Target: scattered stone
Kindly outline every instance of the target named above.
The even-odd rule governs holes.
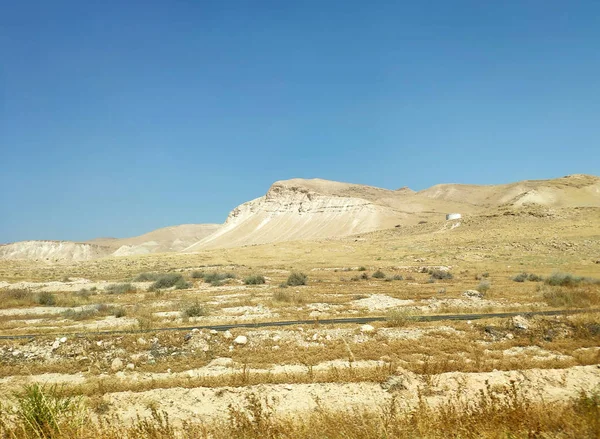
[[[192,333],[197,333],[201,331],[197,328],[193,328],[192,331]]]
[[[233,336],[229,330],[228,330],[223,333],[223,337],[226,339],[230,339],[234,337]]]
[[[51,347],[51,348],[53,351],[59,348],[60,346],[60,339],[59,341],[58,339],[54,341]]]
[[[375,329],[372,325],[366,324],[361,326],[360,331],[364,333],[371,333],[375,331]]]
[[[184,341],[186,341],[186,342],[192,339],[192,334],[190,333],[186,334],[184,337]]]
[[[59,339],[60,343],[65,343],[67,341],[67,337],[63,337]]]
[[[276,345],[271,348],[273,349],[271,350],[276,351],[280,349],[280,346],[278,345]]]
[[[101,347],[103,343],[101,339],[100,341],[98,341],[97,340],[96,345],[100,347],[100,345]]]
[[[237,337],[236,337],[234,341],[235,344],[240,345],[246,345],[248,341],[246,336],[241,335]]]
[[[511,333],[507,333],[505,337],[510,340],[514,339],[514,335]]]
[[[482,299],[484,297],[483,293],[480,292],[476,290],[468,290],[464,292],[463,291],[463,296],[467,297],[472,298]]]
[[[133,370],[135,369],[135,365],[132,363],[128,363],[126,367],[129,370]]]
[[[522,316],[518,315],[518,316],[513,317],[512,322],[513,326],[515,329],[524,330],[528,330],[529,328],[529,322]]]
[[[218,333],[218,331],[217,331],[213,329],[214,330],[210,330],[210,334],[213,335],[217,335]]]
[[[120,358],[116,358],[112,361],[111,365],[111,369],[116,372],[117,371],[121,370],[123,367],[123,362]]]
[[[280,335],[277,335],[273,336],[272,340],[275,342],[277,342],[281,340],[281,336]]]
[[[137,343],[140,345],[144,345],[148,343],[147,342],[144,338],[141,337],[137,339]]]
[[[284,386],[284,390],[285,389],[289,391],[293,390],[293,386],[289,384],[288,384]]]
[[[319,339],[319,335],[320,334],[316,333],[312,336],[312,340],[314,341],[317,341]]]
[[[234,363],[233,359],[232,359],[228,357],[218,357],[211,361],[207,366],[208,367],[232,367]]]

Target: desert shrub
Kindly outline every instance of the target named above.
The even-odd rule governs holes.
[[[154,289],[160,289],[169,288],[175,286],[179,282],[184,281],[183,276],[177,273],[167,273],[159,276],[151,286]]]
[[[152,281],[153,282],[157,280],[161,277],[161,273],[151,273],[145,272],[137,275],[133,280],[135,282],[148,282]]]
[[[213,286],[218,286],[223,285],[225,280],[236,278],[235,274],[231,273],[227,273],[211,272],[213,273],[208,273],[204,275],[204,282],[209,283]]]
[[[247,277],[244,280],[244,284],[249,285],[254,285],[265,284],[266,281],[263,275],[252,275]]]
[[[408,275],[406,278],[407,281],[415,281],[415,277],[411,275]]]
[[[288,286],[286,282],[283,282],[279,284],[279,288],[288,288]]]
[[[196,270],[191,273],[191,278],[196,279],[203,279],[205,275],[205,273],[204,271],[200,271]]]
[[[208,315],[208,311],[207,308],[198,302],[194,302],[194,303],[188,305],[184,307],[183,311],[183,315],[186,317],[199,317]]]
[[[283,290],[277,290],[277,291],[273,293],[273,300],[277,301],[278,302],[290,302],[292,301],[292,297],[291,293],[288,292]]]
[[[117,307],[113,309],[113,313],[112,313],[114,317],[119,318],[125,317],[126,313],[126,312],[125,308],[121,307]]]
[[[368,273],[364,272],[360,275],[360,279],[364,280],[368,280],[369,278],[369,277]]]
[[[136,288],[130,283],[120,283],[118,284],[111,284],[105,287],[105,292],[108,294],[122,294],[136,291]]]
[[[543,277],[535,274],[529,273],[527,279],[528,281],[537,282],[543,281]]]
[[[398,308],[389,311],[386,316],[386,325],[390,327],[401,327],[407,325],[410,321],[414,320],[413,314],[409,310]]]
[[[404,279],[402,275],[397,275],[399,274],[393,276],[393,280],[399,281]]]
[[[282,289],[273,292],[272,299],[277,302],[292,303],[298,304],[302,304],[306,301],[301,294],[295,293]]]
[[[350,278],[350,280],[356,282],[356,281],[360,281],[361,279],[361,277],[357,275],[358,276],[354,276]]]
[[[308,279],[307,277],[304,273],[298,272],[292,272],[289,276],[286,282],[288,286],[295,286],[306,285]]]
[[[491,283],[489,281],[483,280],[478,284],[476,290],[482,293],[486,293],[490,288],[491,287]]]
[[[54,294],[47,292],[42,292],[38,295],[37,299],[37,303],[44,306],[52,306],[56,304],[56,298]]]
[[[452,279],[453,277],[452,273],[448,271],[439,269],[429,269],[428,272],[430,274],[431,278],[441,280]]]
[[[182,278],[180,278],[175,284],[175,289],[179,290],[188,289],[192,287],[192,284],[184,279]]]
[[[427,283],[435,283],[435,278],[431,276],[431,277],[428,278]]]
[[[98,314],[98,310],[95,308],[88,308],[84,309],[77,310],[73,309],[69,309],[63,312],[62,315],[63,318],[77,321],[81,320],[85,320],[93,318]]]
[[[88,300],[92,293],[91,291],[85,288],[83,288],[81,289],[75,293],[76,296],[85,300]]]
[[[585,278],[577,276],[567,273],[554,273],[545,279],[545,284],[552,286],[574,286],[579,284],[585,280]]]
[[[362,266],[361,265],[358,269],[358,271],[366,271],[367,269],[366,267]]]
[[[528,278],[528,274],[526,273],[521,273],[512,277],[511,279],[516,282],[525,282]]]
[[[386,277],[385,273],[380,270],[376,270],[372,275],[373,278],[382,279]]]
[[[587,307],[597,302],[598,302],[598,295],[584,289],[560,288],[552,288],[543,292],[543,298],[549,306],[556,307]]]

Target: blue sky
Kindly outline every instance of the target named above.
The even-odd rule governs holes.
[[[273,181],[291,178],[321,178],[395,188],[406,186],[419,190],[441,182],[492,184],[581,173],[600,174],[600,1],[427,1],[423,2],[335,0],[111,1],[0,1],[0,243],[28,239],[84,240],[100,236],[130,237],[160,227],[184,223],[222,222],[234,206],[264,194]]]

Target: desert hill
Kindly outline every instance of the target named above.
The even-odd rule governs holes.
[[[369,186],[315,179],[308,180],[294,179],[275,182],[264,196],[240,205],[232,211],[221,229],[185,250],[192,251],[214,248],[261,244],[272,242],[313,239],[350,235],[442,218],[446,213],[457,212],[468,215],[481,214],[494,207],[507,206],[518,207],[531,204],[537,204],[547,207],[600,207],[600,178],[586,175],[574,175],[557,179],[526,181],[504,185],[486,186],[449,184],[440,185],[418,192],[405,188],[393,191]]]
[[[457,212],[467,216],[486,215],[499,208],[530,209],[532,205],[545,208],[600,207],[600,177],[578,174],[551,180],[532,180],[500,185],[486,185],[442,184],[417,192],[405,188],[390,190],[370,186],[317,179],[294,179],[275,182],[263,196],[244,203],[232,210],[224,224],[188,224],[163,228],[132,238],[99,238],[83,243],[40,241],[28,241],[0,246],[0,259],[35,259],[51,261],[68,260],[86,260],[109,256],[124,256],[168,252],[191,252],[217,248],[227,248],[295,240],[314,240],[346,236],[443,219],[447,213]]]
[[[185,225],[172,226],[159,229],[150,232],[136,237],[118,239],[112,238],[98,238],[88,242],[113,248],[115,249],[112,254],[116,256],[123,256],[140,254],[170,252],[180,251],[186,248],[218,230],[222,226],[218,224],[183,224]]]
[[[521,206],[525,204],[537,204],[549,207],[600,207],[600,177],[588,175],[576,174],[556,179],[548,180],[528,180],[515,183],[500,185],[477,185],[443,184],[437,185],[419,192],[419,195],[438,200],[455,201],[486,207],[505,205]]]
[[[220,224],[185,224],[162,228],[139,236],[128,238],[98,238],[85,242],[57,241],[23,241],[0,246],[0,259],[22,259],[37,260],[49,262],[68,261],[84,261],[109,256],[124,256],[163,252],[175,252],[180,251],[218,230]]]

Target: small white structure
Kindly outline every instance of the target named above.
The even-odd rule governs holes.
[[[452,220],[459,219],[463,216],[459,213],[451,213],[446,215],[446,220]]]

